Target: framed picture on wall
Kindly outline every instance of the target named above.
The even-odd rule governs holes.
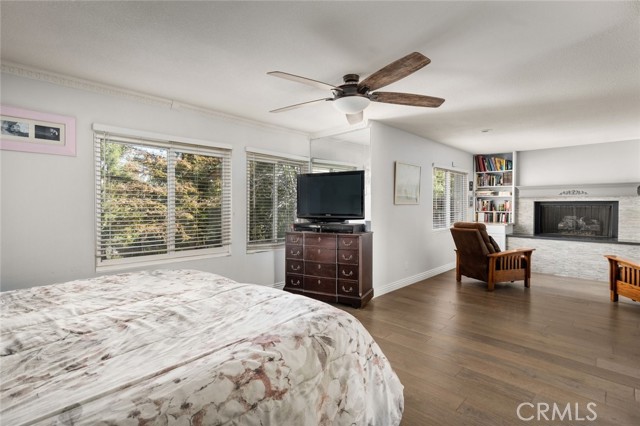
[[[406,205],[407,204],[419,204],[420,196],[421,167],[396,161],[395,164],[395,181],[394,204]]]
[[[75,117],[64,116],[34,111],[8,106],[0,105],[0,149],[8,150],[72,156],[76,156]]]

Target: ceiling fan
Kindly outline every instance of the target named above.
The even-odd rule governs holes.
[[[404,78],[427,65],[431,62],[429,58],[417,52],[413,52],[391,63],[370,75],[360,83],[358,74],[347,74],[343,76],[344,83],[337,86],[300,76],[279,71],[271,71],[266,74],[301,83],[332,92],[333,97],[319,99],[287,106],[270,111],[274,113],[281,112],[321,102],[330,101],[340,111],[346,114],[346,118],[351,125],[363,121],[363,110],[372,102],[376,102],[423,107],[439,107],[445,100],[441,98],[407,93],[391,92],[372,92]]]

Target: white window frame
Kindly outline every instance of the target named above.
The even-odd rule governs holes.
[[[231,218],[231,157],[232,149],[231,145],[196,139],[162,134],[93,123],[95,158],[94,162],[95,172],[95,206],[96,218],[95,249],[96,271],[104,271],[117,270],[132,267],[142,267],[168,263],[231,255],[231,231],[232,227]],[[176,251],[171,246],[171,236],[172,230],[175,226],[173,212],[170,207],[167,217],[168,240],[167,245],[167,253],[126,257],[118,259],[102,259],[101,236],[101,143],[106,140],[117,143],[145,146],[172,151],[200,155],[221,157],[223,161],[223,194],[222,225],[223,243],[220,247],[188,249]],[[168,205],[175,203],[171,189],[175,182],[168,177]],[[172,161],[170,156],[167,161]]]

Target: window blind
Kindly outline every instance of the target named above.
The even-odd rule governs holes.
[[[228,252],[231,239],[231,149],[215,148],[133,137],[103,132],[95,132],[96,198],[96,252],[97,266],[172,257],[180,257],[219,252]]]
[[[247,156],[247,249],[266,248],[279,245],[284,241],[286,231],[294,221],[296,216],[296,202],[297,174],[308,173],[309,167],[308,160],[304,160],[248,151]]]
[[[464,221],[466,218],[466,188],[467,174],[445,169],[434,167],[433,170],[433,229],[442,229],[449,228],[455,221]]]

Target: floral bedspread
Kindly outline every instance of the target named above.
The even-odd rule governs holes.
[[[0,293],[0,423],[8,425],[374,425],[399,425],[403,408],[403,387],[383,354],[364,327],[352,315],[324,303],[263,286],[237,283],[221,276],[193,270],[162,270],[105,276],[54,285]]]

